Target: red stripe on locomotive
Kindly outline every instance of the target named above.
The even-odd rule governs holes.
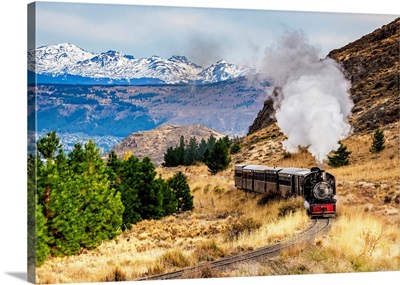
[[[330,213],[335,212],[335,204],[311,204],[310,207],[310,212],[314,214],[317,213]]]

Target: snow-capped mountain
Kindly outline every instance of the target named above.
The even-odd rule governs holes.
[[[199,78],[201,78],[202,82],[213,82],[211,83],[223,81],[233,78],[246,76],[250,73],[254,73],[254,70],[247,67],[242,67],[232,64],[228,63],[223,60],[220,60],[202,71],[198,75]]]
[[[94,53],[88,52],[74,45],[70,44],[57,44],[55,45],[45,46],[37,49],[28,51],[28,70],[36,72],[38,74],[50,74],[54,76],[63,75],[69,72],[69,70],[75,66],[80,62],[94,57],[96,55]]]
[[[185,56],[173,56],[167,59],[156,56],[148,58],[139,58],[116,51],[109,51],[98,54],[86,51],[77,46],[69,43],[44,46],[33,50],[28,50],[28,71],[36,74],[45,81],[52,81],[63,80],[69,83],[72,81],[84,82],[90,79],[90,82],[97,81],[116,82],[140,82],[165,83],[170,84],[194,82],[204,83],[213,83],[243,76],[249,73],[255,73],[253,69],[246,67],[240,67],[221,60],[204,69],[200,66],[190,61]]]

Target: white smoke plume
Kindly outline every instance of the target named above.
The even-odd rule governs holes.
[[[261,70],[274,84],[280,91],[275,99],[275,115],[278,125],[287,138],[283,143],[284,150],[292,153],[298,151],[298,147],[306,147],[319,163],[323,163],[330,151],[335,150],[339,147],[338,141],[347,137],[351,131],[351,127],[348,121],[353,105],[349,93],[350,83],[346,80],[341,68],[333,59],[328,58],[321,60],[318,55],[318,50],[308,43],[303,33],[296,31],[286,33],[275,45],[267,49]]]

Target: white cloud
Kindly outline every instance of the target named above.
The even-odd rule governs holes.
[[[39,45],[43,45],[64,42],[70,42],[90,51],[99,52],[114,49],[140,57],[146,57],[156,54],[164,57],[179,54],[188,56],[195,53],[193,49],[195,43],[202,43],[215,48],[207,52],[214,57],[209,61],[222,58],[235,63],[253,65],[267,46],[285,30],[284,26],[303,30],[308,36],[311,42],[320,47],[324,57],[332,48],[338,48],[376,28],[390,21],[388,15],[368,15],[329,13],[314,13],[256,10],[220,9],[119,5],[101,5],[69,3],[39,2],[38,7],[37,21],[38,25],[37,33]]]

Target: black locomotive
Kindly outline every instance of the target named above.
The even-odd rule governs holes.
[[[257,192],[269,196],[277,196],[285,198],[292,196],[302,196],[304,199],[304,204],[308,212],[311,217],[323,217],[336,215],[336,201],[335,197],[336,193],[335,179],[333,175],[324,171],[317,167],[309,168],[289,168],[269,167],[258,165],[253,165],[239,164],[235,166],[235,187],[242,190]]]

